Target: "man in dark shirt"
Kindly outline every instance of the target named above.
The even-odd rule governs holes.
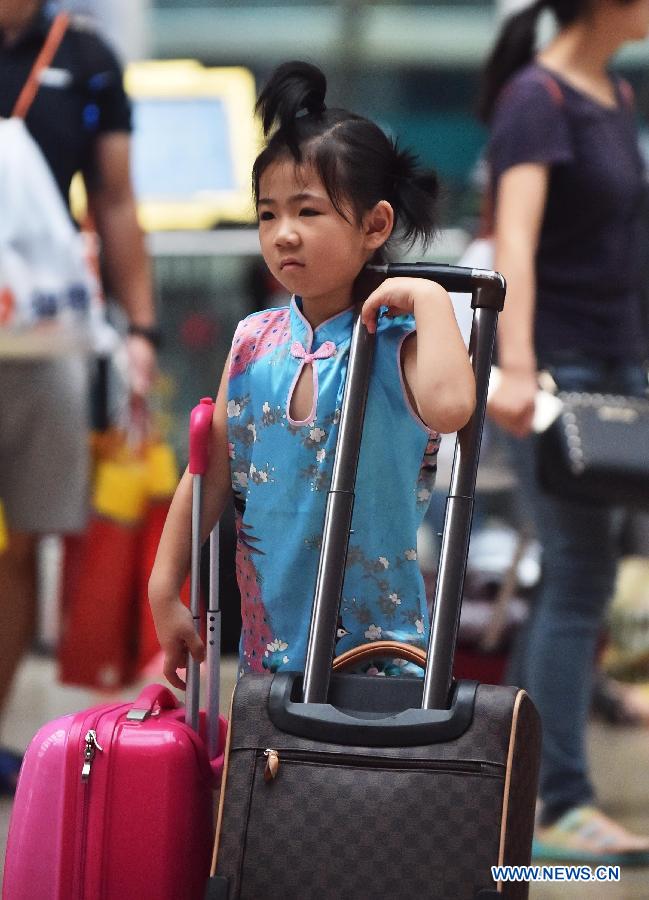
[[[25,118],[26,127],[41,149],[67,206],[71,179],[77,171],[83,172],[89,205],[100,241],[108,288],[122,306],[129,320],[128,352],[132,392],[141,398],[148,392],[155,367],[156,328],[149,266],[137,218],[129,171],[130,107],[122,86],[122,72],[112,52],[96,34],[72,20],[50,65],[41,74],[38,93]],[[0,495],[9,529],[9,547],[0,556],[0,710],[10,688],[13,674],[33,632],[36,588],[35,567],[37,534],[78,530],[83,526],[86,488],[86,420],[87,386],[83,359],[0,359]],[[0,0],[0,117],[9,117],[47,36],[55,10],[41,0]],[[7,751],[0,751],[0,794],[11,791],[17,772],[17,759]]]

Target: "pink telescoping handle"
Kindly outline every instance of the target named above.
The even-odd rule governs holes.
[[[192,484],[191,562],[190,593],[190,608],[196,630],[200,631],[201,610],[200,595],[200,559],[201,553],[202,481],[208,465],[209,451],[209,442],[214,406],[212,398],[202,398],[200,402],[192,411],[190,418],[189,449],[189,472],[193,475]],[[189,655],[186,676],[186,723],[195,730],[199,731],[200,671],[200,664]],[[216,657],[208,658],[208,679],[212,679],[212,665],[216,664],[218,683],[218,651]],[[218,728],[218,709],[214,728]],[[208,709],[208,728],[211,722]]]

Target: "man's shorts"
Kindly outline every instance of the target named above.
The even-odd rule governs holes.
[[[0,495],[9,529],[29,533],[52,533],[82,530],[86,520],[89,467],[88,434],[88,361],[83,356],[42,360],[0,360]]]

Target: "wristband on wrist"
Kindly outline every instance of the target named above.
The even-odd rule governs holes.
[[[159,349],[162,343],[162,335],[158,326],[147,326],[131,323],[128,327],[128,335],[138,336],[147,340],[156,350]]]

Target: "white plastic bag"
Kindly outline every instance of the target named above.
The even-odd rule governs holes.
[[[40,150],[20,118],[0,120],[0,289],[0,356],[48,356],[91,348],[93,328],[98,328],[102,316],[98,284],[87,262],[83,235],[77,232],[69,216],[53,176]]]

